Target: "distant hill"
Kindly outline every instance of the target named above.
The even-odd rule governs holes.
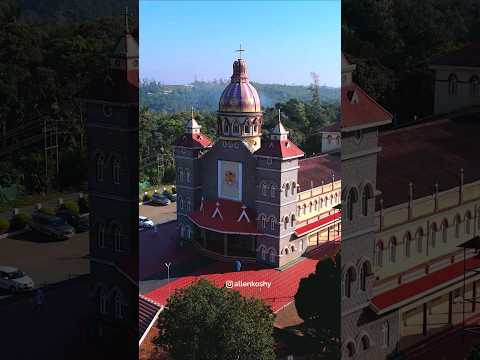
[[[197,81],[187,85],[166,85],[153,81],[143,81],[140,90],[140,104],[148,107],[152,110],[171,113],[185,111],[189,110],[192,106],[198,111],[216,111],[218,108],[218,102],[222,92],[228,82],[223,81],[203,82]],[[308,86],[252,83],[258,91],[260,96],[261,102],[263,107],[273,107],[276,103],[288,101],[290,99],[297,99],[303,101],[308,101],[312,99]],[[339,104],[340,98],[340,88],[320,87],[320,94],[322,102],[326,104],[332,103]]]
[[[128,6],[130,14],[134,15],[138,15],[138,1],[134,0],[71,0],[67,1],[63,0],[15,0],[22,10],[23,17],[34,22],[47,23],[52,23],[64,25],[73,22],[81,22],[98,18],[103,17],[117,16],[122,14],[126,6]]]

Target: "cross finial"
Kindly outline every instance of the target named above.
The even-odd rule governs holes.
[[[242,48],[241,43],[240,46],[238,50],[235,51],[239,53],[239,59],[242,59],[242,52],[246,51],[243,49]]]
[[[281,110],[279,107],[278,112],[278,121],[280,124],[281,120]]]
[[[129,16],[128,11],[128,7],[129,6],[125,7],[125,10],[123,16],[124,14],[125,22],[125,30],[127,34],[129,31],[128,16]]]
[[[191,110],[191,117],[193,120],[194,116],[194,108],[192,105]]]

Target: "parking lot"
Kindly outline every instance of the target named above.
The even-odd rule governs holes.
[[[51,241],[44,236],[32,231],[29,231],[22,234],[0,239],[0,265],[16,267],[20,269],[33,279],[36,288],[49,284],[57,283],[90,272],[88,257],[89,251],[89,233],[87,232],[76,234],[71,238],[61,241]],[[0,299],[10,295],[6,291],[0,292]]]
[[[139,206],[139,213],[141,216],[145,216],[153,220],[154,224],[160,224],[174,220],[176,220],[176,203],[171,203],[166,206],[157,205],[153,204],[143,204]]]

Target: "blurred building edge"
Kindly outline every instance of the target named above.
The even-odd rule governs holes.
[[[126,30],[118,41],[110,57],[110,64],[108,72],[104,77],[93,83],[79,96],[87,117],[88,152],[89,164],[89,194],[91,230],[90,235],[90,258],[92,282],[89,297],[90,317],[88,333],[89,345],[106,358],[111,355],[121,358],[138,359],[138,185],[138,125],[139,49],[137,41],[128,30],[128,24],[126,20]]]
[[[449,344],[445,341],[461,329],[479,322],[480,312],[477,299],[480,261],[475,249],[462,249],[463,244],[477,238],[480,231],[480,169],[476,152],[480,132],[479,111],[474,112],[470,103],[459,104],[441,111],[449,114],[426,118],[399,128],[385,130],[384,126],[390,123],[392,116],[372,99],[352,81],[353,66],[343,56],[342,61],[342,103],[341,116],[342,144],[342,216],[342,350],[344,358],[361,359],[414,358],[423,352],[432,358],[454,358],[446,356]],[[457,358],[464,358],[466,346],[456,341]]]

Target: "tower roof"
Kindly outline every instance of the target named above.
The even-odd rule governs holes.
[[[233,72],[230,84],[224,89],[219,102],[219,112],[260,112],[261,108],[259,96],[255,88],[250,84],[248,76],[246,61],[240,57],[240,58],[233,62]],[[240,52],[245,50],[239,49]]]
[[[81,98],[101,101],[131,103],[138,103],[139,81],[139,49],[138,42],[130,32],[128,26],[128,13],[125,11],[125,28],[124,32],[117,42],[111,54],[108,72],[106,75],[90,84],[80,96]]]

